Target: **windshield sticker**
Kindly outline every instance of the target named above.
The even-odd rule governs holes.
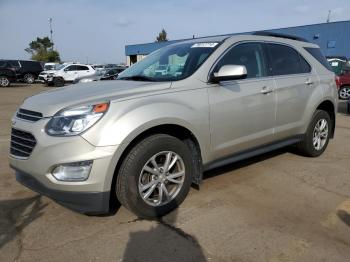
[[[213,48],[219,43],[215,43],[211,42],[209,43],[196,43],[191,46],[191,48]]]

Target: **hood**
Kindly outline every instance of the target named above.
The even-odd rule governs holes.
[[[34,111],[41,112],[45,118],[52,116],[60,110],[68,107],[86,104],[129,99],[152,94],[158,91],[170,88],[172,82],[151,82],[133,81],[116,80],[112,81],[102,81],[86,83],[81,83],[51,90],[40,93],[26,99],[21,106],[21,108]]]

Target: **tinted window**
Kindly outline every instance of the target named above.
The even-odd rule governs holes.
[[[74,65],[70,65],[72,66],[69,66],[63,70],[67,71],[76,71],[76,66]]]
[[[89,68],[85,66],[75,66],[78,68],[75,70],[82,71],[89,70]]]
[[[20,67],[19,63],[17,62],[19,61],[13,60],[9,60],[8,63],[11,67]]]
[[[263,49],[261,44],[257,43],[243,43],[245,44],[240,44],[234,47],[225,54],[215,67],[214,72],[218,72],[221,67],[225,65],[244,65],[247,70],[247,78],[253,78],[267,76],[265,59]]]
[[[321,48],[312,48],[306,47],[308,48],[303,48],[307,51],[319,62],[325,67],[329,70],[332,71],[332,69],[325,57],[322,53],[320,49]]]
[[[276,44],[268,44],[268,50],[270,62],[270,72],[274,75],[283,75],[294,74],[307,73],[311,71],[311,67],[305,60],[297,51],[290,47],[282,45]]]
[[[299,54],[300,58],[301,65],[301,69],[302,73],[310,73],[312,69],[310,65],[304,58],[304,57]]]
[[[30,61],[20,60],[21,66],[23,68],[29,70],[39,71],[43,70],[43,68],[41,64],[41,62],[34,61]],[[17,61],[12,61],[16,63],[17,63],[17,67],[18,66],[18,62]]]

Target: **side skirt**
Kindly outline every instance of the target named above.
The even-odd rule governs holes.
[[[203,166],[204,171],[207,171],[236,162],[256,156],[281,148],[291,145],[295,144],[301,140],[303,136],[301,135],[297,135],[299,136],[294,136],[287,139],[282,140],[272,143],[239,152],[234,154],[208,163]]]

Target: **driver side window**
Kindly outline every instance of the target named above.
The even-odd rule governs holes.
[[[254,78],[267,76],[266,64],[262,44],[258,43],[242,43],[244,44],[239,44],[230,49],[221,59],[215,67],[214,72],[218,72],[221,67],[225,65],[244,65],[247,70],[247,78]]]

